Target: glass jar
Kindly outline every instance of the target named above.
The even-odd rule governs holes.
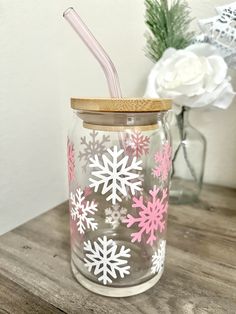
[[[178,204],[189,203],[197,200],[201,190],[204,172],[206,149],[206,140],[203,134],[193,127],[189,122],[189,109],[183,108],[182,112],[178,115],[176,115],[176,124],[171,129],[173,152],[173,162],[171,179],[170,202]]]
[[[169,132],[166,122],[166,113],[171,105],[170,100],[126,99],[72,99],[72,105],[75,115],[75,123],[69,134],[68,141],[68,167],[71,241],[71,263],[73,272],[76,278],[84,287],[98,294],[115,297],[131,296],[142,292],[153,286],[161,277],[164,267],[166,240],[167,214],[169,191],[169,182],[171,163],[171,152]]]

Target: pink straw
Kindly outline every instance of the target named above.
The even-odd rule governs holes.
[[[118,75],[115,67],[112,61],[103,48],[96,39],[81,19],[77,12],[72,8],[68,8],[63,15],[64,17],[70,24],[93,54],[98,61],[102,67],[107,79],[111,97],[114,98],[122,98],[121,92]]]

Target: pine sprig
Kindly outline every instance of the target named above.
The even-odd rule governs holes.
[[[161,57],[164,52],[167,48],[172,47],[178,49],[182,49],[188,46],[191,42],[194,36],[194,32],[189,32],[189,27],[192,20],[190,16],[190,11],[187,4],[184,0],[173,0],[169,7],[167,0],[145,0],[146,10],[146,23],[150,31],[146,35],[147,41],[146,54],[152,61],[157,62]]]

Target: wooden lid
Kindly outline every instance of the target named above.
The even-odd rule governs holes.
[[[100,98],[96,99],[90,98],[83,98],[79,99],[71,98],[71,107],[76,110],[81,110],[103,112],[153,112],[166,111],[171,109],[172,103],[171,99],[156,99],[134,98]]]

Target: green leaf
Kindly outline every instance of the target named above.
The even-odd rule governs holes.
[[[146,10],[145,20],[148,30],[145,35],[147,42],[145,51],[147,56],[156,63],[160,59],[162,55],[167,48],[172,47],[177,49],[181,49],[185,48],[190,45],[192,40],[194,36],[194,32],[189,32],[189,27],[192,20],[190,16],[190,10],[187,4],[184,0],[172,0],[171,6],[168,6],[167,0],[145,0]]]

